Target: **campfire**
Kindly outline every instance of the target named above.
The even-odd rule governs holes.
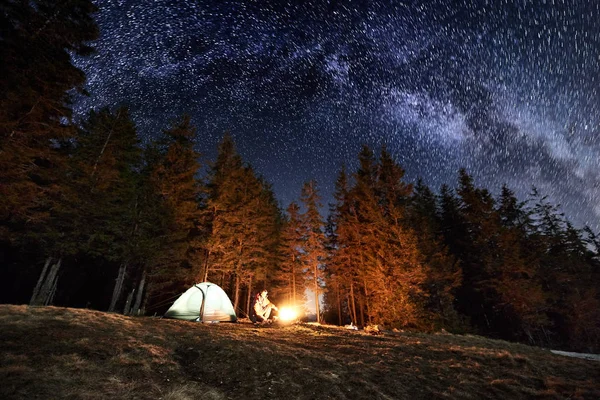
[[[294,307],[284,306],[282,306],[279,310],[279,320],[282,322],[292,322],[298,319],[298,314],[296,311]]]

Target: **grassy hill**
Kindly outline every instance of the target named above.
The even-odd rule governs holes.
[[[546,350],[473,336],[460,336],[447,334],[383,333],[376,334],[315,325],[255,326],[249,323],[227,324],[204,324],[153,318],[133,318],[91,310],[1,305],[0,313],[0,398],[5,399],[221,399],[417,399],[425,398],[504,399],[534,398],[547,399],[600,399],[600,362],[571,358],[553,354]]]

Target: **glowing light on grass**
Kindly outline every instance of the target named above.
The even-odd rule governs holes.
[[[289,307],[281,307],[279,311],[279,319],[282,321],[292,321],[297,319],[297,313],[293,308]]]

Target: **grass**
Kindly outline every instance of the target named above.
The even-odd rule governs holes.
[[[315,325],[257,326],[248,323],[228,324],[204,324],[153,318],[135,318],[89,310],[48,307],[1,306],[0,313],[0,399],[161,399],[174,400],[197,399],[440,399],[600,399],[600,362],[564,357],[539,348],[467,335],[403,333],[369,333]]]

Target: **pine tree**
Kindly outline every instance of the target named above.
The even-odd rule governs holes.
[[[218,262],[217,257],[220,257],[220,246],[215,235],[219,233],[213,225],[216,219],[217,226],[219,222],[218,218],[225,212],[226,205],[221,203],[219,199],[223,190],[224,184],[231,179],[231,177],[243,168],[243,162],[241,158],[237,153],[232,137],[226,133],[218,147],[218,151],[217,158],[209,173],[209,177],[204,189],[206,201],[206,206],[203,210],[203,223],[208,227],[209,231],[208,239],[204,246],[205,250],[205,264],[202,272],[203,280],[208,280],[209,273],[215,273]],[[220,280],[221,286],[224,286],[224,274]]]
[[[370,302],[373,295],[372,291],[374,287],[384,287],[385,279],[384,271],[380,267],[376,260],[377,254],[377,244],[379,240],[377,232],[382,232],[385,224],[381,217],[376,190],[377,166],[373,151],[368,146],[363,146],[358,156],[359,160],[359,168],[353,175],[355,183],[350,191],[349,197],[351,201],[350,210],[352,217],[351,224],[356,233],[356,239],[353,244],[354,261],[357,265],[356,273],[357,289],[352,291],[357,303],[357,322],[362,326],[372,323],[376,313],[372,309]]]
[[[427,277],[424,288],[427,293],[427,317],[433,327],[454,330],[461,330],[465,329],[459,316],[454,307],[456,292],[462,281],[462,270],[457,259],[450,254],[448,247],[443,244],[436,197],[434,193],[419,178],[412,195],[409,210],[409,223],[417,236],[419,251],[423,254]]]
[[[466,312],[479,329],[489,333],[495,333],[498,326],[502,325],[501,321],[495,319],[496,313],[495,306],[498,301],[495,291],[484,283],[493,276],[495,267],[498,263],[499,249],[498,240],[500,221],[494,208],[495,202],[488,190],[475,187],[472,176],[464,169],[460,169],[459,174],[459,185],[457,191],[460,201],[460,213],[464,221],[463,244],[460,256],[464,279],[459,294],[462,310]]]
[[[273,284],[281,268],[281,252],[283,217],[276,199],[271,185],[262,177],[257,177],[260,188],[260,196],[256,204],[254,220],[255,226],[256,248],[254,260],[249,266],[251,271],[247,280],[246,289],[246,308],[248,315],[252,306],[253,282],[260,284],[264,279],[263,288]],[[277,294],[277,287],[273,293]]]
[[[131,230],[135,212],[141,153],[135,127],[126,108],[117,109],[114,113],[105,108],[97,112],[91,111],[79,131],[71,160],[72,172],[70,176],[73,196],[66,200],[71,201],[69,212],[77,212],[74,234],[80,237],[78,241],[86,244],[86,248],[80,250],[93,257],[102,257],[109,261],[121,261],[125,259],[132,234]],[[61,219],[68,220],[70,215],[66,215]]]
[[[155,259],[151,270],[149,290],[155,295],[154,303],[180,292],[195,281],[201,268],[201,259],[200,244],[203,238],[203,230],[200,223],[201,215],[199,207],[200,197],[200,186],[195,177],[199,169],[199,153],[194,150],[195,129],[191,124],[189,116],[185,116],[175,122],[172,127],[164,131],[163,136],[156,144],[158,150],[157,159],[152,162],[153,169],[150,173],[149,179],[153,189],[158,195],[167,216],[168,224],[165,229],[159,257]]]
[[[342,325],[344,321],[348,319],[352,322],[356,322],[356,316],[354,310],[355,303],[353,296],[353,278],[355,274],[353,261],[349,256],[351,241],[349,227],[349,183],[345,165],[343,165],[339,172],[336,180],[334,196],[335,202],[329,205],[329,213],[325,230],[326,238],[326,249],[327,255],[324,272],[325,280],[324,303],[328,320],[337,320],[338,325]]]
[[[595,273],[600,273],[600,238],[589,226],[585,226],[583,230],[585,234],[585,242],[589,251],[587,255],[590,265],[592,265],[592,268]]]
[[[364,146],[359,155],[359,168],[353,175],[355,184],[348,188],[344,170],[338,179],[333,231],[329,236],[336,240],[327,267],[329,281],[348,292],[347,307],[351,320],[360,325],[374,323],[400,327],[419,326],[422,322],[425,293],[423,289],[425,278],[425,269],[417,245],[416,235],[407,224],[406,208],[411,187],[402,181],[404,172],[384,148],[377,163],[370,148]],[[335,293],[327,298],[336,298]]]
[[[418,248],[417,236],[408,223],[406,209],[413,186],[403,183],[404,171],[393,159],[384,147],[381,151],[377,168],[376,193],[378,198],[379,214],[374,219],[376,228],[371,238],[371,244],[375,251],[371,258],[376,267],[371,270],[376,272],[373,277],[383,279],[379,281],[375,280],[372,290],[371,313],[375,318],[374,322],[401,327],[419,327],[423,325],[424,309],[427,294],[423,289],[426,278],[426,268],[423,262],[423,257]]]
[[[2,44],[0,48],[0,75],[2,79],[0,85],[0,183],[0,246],[8,252],[28,253],[28,248],[35,248],[35,256],[27,258],[24,263],[38,264],[40,254],[47,259],[41,276],[47,271],[49,285],[40,285],[45,304],[54,296],[61,262],[60,251],[54,247],[61,242],[61,232],[48,225],[51,212],[64,195],[67,159],[63,144],[75,134],[75,128],[69,124],[71,115],[70,101],[72,89],[82,90],[85,75],[71,63],[71,54],[83,56],[90,54],[92,49],[86,45],[97,37],[98,29],[91,15],[97,10],[90,0],[75,0],[59,2],[48,0],[3,2],[0,6],[0,24],[2,28]],[[18,276],[26,275],[34,268],[27,266],[17,271]],[[41,239],[39,231],[44,232]]]
[[[462,273],[462,278],[461,285],[457,288],[455,306],[457,310],[470,326],[475,327],[479,327],[479,321],[473,321],[473,315],[481,312],[480,299],[475,299],[471,296],[478,294],[471,282],[472,278],[472,274],[471,269],[473,264],[469,255],[470,247],[470,240],[468,227],[468,223],[461,209],[461,202],[455,191],[445,184],[441,186],[439,197],[440,207],[440,225],[444,243],[448,248],[452,256],[459,262]]]
[[[113,114],[107,109],[91,112],[79,131],[75,148],[72,158],[72,184],[74,191],[70,212],[76,210],[76,224],[73,231],[80,243],[86,243],[85,247],[80,249],[85,256],[104,260],[106,264],[118,264],[119,268],[109,310],[113,312],[121,294],[126,274],[135,259],[133,252],[136,235],[135,216],[137,212],[137,192],[139,181],[138,171],[142,160],[135,127],[126,108],[120,108]],[[68,214],[62,218],[68,221]]]
[[[600,332],[598,328],[600,320],[600,300],[597,289],[598,277],[594,270],[594,264],[582,232],[574,227],[559,210],[559,206],[549,203],[546,197],[541,195],[534,189],[532,195],[535,204],[533,208],[533,220],[536,231],[534,237],[540,256],[540,273],[543,285],[548,297],[548,314],[554,325],[555,345],[561,346],[580,351],[591,351],[600,347]]]
[[[0,22],[3,27],[0,74],[2,78],[0,105],[0,215],[0,239],[15,242],[21,241],[19,235],[33,224],[43,224],[47,221],[48,211],[54,202],[60,201],[60,190],[64,183],[66,156],[61,150],[62,144],[76,133],[72,126],[64,124],[71,116],[70,102],[72,89],[82,90],[85,75],[71,63],[71,54],[88,55],[92,49],[86,44],[97,37],[98,29],[91,15],[97,10],[89,0],[71,0],[58,2],[49,0],[3,2],[1,6]]]
[[[305,210],[301,217],[305,237],[303,247],[305,266],[307,270],[308,278],[311,283],[310,288],[314,292],[315,300],[315,307],[317,322],[321,322],[320,303],[319,297],[321,293],[323,281],[323,261],[326,256],[325,247],[325,236],[323,230],[323,221],[319,211],[321,206],[319,192],[315,181],[308,181],[303,186],[301,196],[301,201],[304,206]]]
[[[400,218],[405,218],[404,211],[409,199],[409,197],[412,192],[412,186],[403,182],[403,178],[405,173],[403,169],[395,161],[384,146],[380,153],[378,169],[377,184],[378,195],[381,199],[381,203],[383,207],[384,216],[388,218],[399,218],[399,219],[392,222],[399,223]],[[396,216],[391,214],[397,213]]]
[[[304,301],[305,282],[303,268],[303,256],[302,249],[304,237],[304,233],[300,215],[300,208],[297,203],[292,202],[287,209],[287,218],[283,225],[282,232],[281,243],[282,247],[281,251],[282,257],[281,267],[279,273],[279,278],[285,291],[288,302],[295,306]]]
[[[524,202],[518,202],[513,192],[508,187],[503,186],[496,210],[499,218],[499,223],[497,239],[498,250],[495,258],[488,268],[489,279],[484,284],[494,293],[497,302],[494,307],[496,311],[504,321],[502,325],[504,330],[501,334],[504,338],[526,340],[532,343],[540,343],[543,339],[544,328],[548,322],[545,312],[546,304],[546,297],[543,291],[539,274],[539,255],[530,246],[528,237],[531,221]]]
[[[270,187],[263,179],[258,178],[251,167],[243,164],[241,157],[237,154],[232,138],[227,134],[220,145],[217,159],[209,177],[207,206],[205,217],[210,225],[210,237],[206,245],[206,252],[211,256],[207,266],[211,271],[221,273],[221,284],[232,293],[234,307],[240,308],[242,289],[246,288],[246,309],[248,313],[251,299],[252,286],[261,281],[265,285],[276,264],[279,229],[279,211]],[[227,285],[226,278],[233,283]]]
[[[331,207],[327,232],[327,254],[325,277],[326,275],[326,290],[325,297],[326,305],[330,310],[337,309],[337,319],[340,324],[347,318],[354,324],[364,324],[364,309],[361,316],[361,304],[364,304],[360,290],[362,285],[360,277],[362,272],[362,265],[358,262],[364,249],[361,245],[360,238],[358,216],[356,206],[355,193],[352,189],[345,167],[341,168],[336,181],[336,189],[334,194],[335,202]]]
[[[153,291],[156,296],[161,289],[152,289],[152,285],[160,287],[162,283],[158,278],[160,274],[155,270],[164,260],[164,247],[168,245],[169,230],[172,226],[172,214],[156,184],[154,173],[162,161],[163,156],[156,144],[151,142],[144,148],[143,165],[139,173],[134,219],[132,226],[133,236],[131,242],[131,257],[133,270],[128,273],[130,277],[129,287],[135,296],[135,301],[130,308],[132,316],[145,312],[145,307],[148,302],[148,294]],[[156,298],[152,305],[152,312],[161,309],[165,304],[157,304]],[[166,304],[171,304],[169,299]]]

